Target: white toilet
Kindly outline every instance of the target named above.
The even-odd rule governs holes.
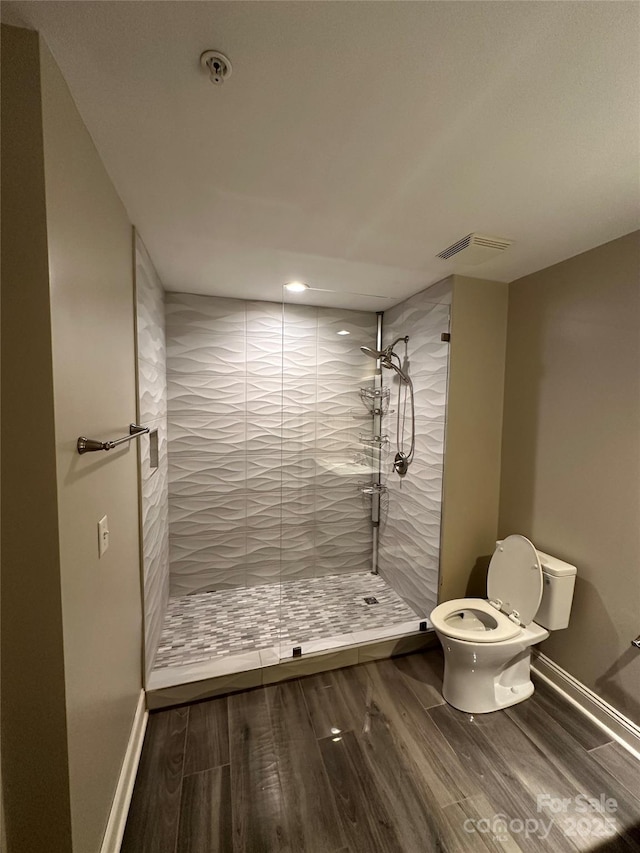
[[[576,574],[576,567],[537,550],[528,539],[520,535],[511,535],[497,542],[488,570],[487,585],[488,600],[472,598],[450,600],[439,605],[432,611],[430,618],[443,647],[445,660],[443,694],[446,701],[455,708],[470,713],[487,713],[521,702],[534,692],[530,676],[531,647],[547,638],[550,631],[568,627]]]

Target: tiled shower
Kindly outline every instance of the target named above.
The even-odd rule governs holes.
[[[436,595],[447,354],[439,335],[448,329],[447,293],[442,293],[437,303],[415,300],[390,309],[391,321],[409,335],[410,369],[416,385],[418,440],[415,462],[401,485],[388,469],[392,446],[382,446],[382,472],[372,442],[374,425],[365,392],[383,383],[390,388],[390,409],[396,408],[394,377],[386,370],[383,377],[359,347],[376,345],[376,312],[230,299],[164,291],[141,244],[137,252],[138,365],[140,421],[158,429],[158,467],[149,468],[149,441],[141,442],[142,523],[147,671],[269,647],[288,657],[296,646],[355,637],[358,631],[403,626],[428,616]],[[379,575],[373,575],[372,498],[366,487],[380,480],[387,489],[381,504]],[[393,443],[395,415],[391,410],[384,420],[383,431]],[[406,496],[412,517],[409,523],[401,508]]]
[[[367,468],[350,476],[334,474],[337,465],[352,461],[358,450],[359,430],[370,428],[370,418],[358,395],[361,385],[372,381],[371,365],[352,350],[375,339],[375,313],[337,311],[304,306],[285,306],[279,304],[170,293],[166,297],[166,323],[169,430],[169,490],[172,595],[243,587],[366,569],[371,563],[370,509],[356,486],[367,478]],[[348,325],[350,336],[335,334]]]
[[[140,438],[139,469],[141,496],[141,526],[144,616],[145,671],[148,679],[159,645],[169,598],[169,547],[166,351],[164,312],[164,291],[150,258],[136,234],[135,257],[137,372],[138,404],[137,423],[148,425],[158,440],[157,467],[151,467],[151,435]]]

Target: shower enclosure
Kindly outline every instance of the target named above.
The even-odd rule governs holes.
[[[439,343],[439,334],[448,331],[448,304],[442,303],[392,309],[391,319],[407,320],[408,342],[401,341],[399,371],[384,370],[384,359],[368,358],[361,348],[380,349],[388,336],[382,312],[314,306],[312,290],[292,298],[287,293],[282,304],[163,292],[148,259],[138,247],[137,286],[140,419],[159,431],[158,467],[148,465],[149,441],[141,447],[147,683],[187,680],[223,668],[272,665],[281,660],[417,631],[435,604],[438,553],[432,542],[438,520],[446,389],[446,345]],[[403,477],[393,468],[393,459],[413,428],[417,434]],[[416,386],[415,417],[404,411],[409,377]],[[426,330],[430,323],[438,339],[432,342]]]

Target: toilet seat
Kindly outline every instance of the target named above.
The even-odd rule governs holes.
[[[516,636],[521,632],[522,628],[484,599],[469,598],[451,600],[439,605],[432,611],[430,618],[434,627],[440,634],[459,640],[481,643],[495,643],[510,639]],[[485,629],[479,630],[476,622],[474,627],[464,627],[464,618],[459,621],[453,621],[452,617],[467,610],[471,614],[477,613],[484,617],[490,623]],[[490,627],[494,622],[496,627]]]
[[[534,545],[525,536],[513,534],[498,543],[490,562],[487,578],[487,596],[489,601],[524,627],[532,622],[539,608],[543,590],[543,574],[539,557]]]
[[[475,598],[457,599],[445,602],[434,609],[430,617],[435,629],[443,635],[455,639],[477,643],[496,643],[516,637],[524,627],[532,623],[541,601],[543,582],[542,570],[537,550],[526,537],[514,533],[498,543],[490,562],[487,580],[488,600]],[[467,625],[464,620],[463,611],[468,611]]]

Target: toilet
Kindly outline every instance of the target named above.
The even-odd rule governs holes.
[[[515,534],[498,541],[489,566],[487,581],[487,600],[476,598],[455,599],[440,604],[432,611],[430,619],[443,648],[445,661],[443,688],[444,699],[455,708],[470,713],[487,713],[507,707],[527,699],[535,691],[530,676],[531,647],[549,637],[549,631],[568,627],[577,567],[539,551],[526,537]]]

